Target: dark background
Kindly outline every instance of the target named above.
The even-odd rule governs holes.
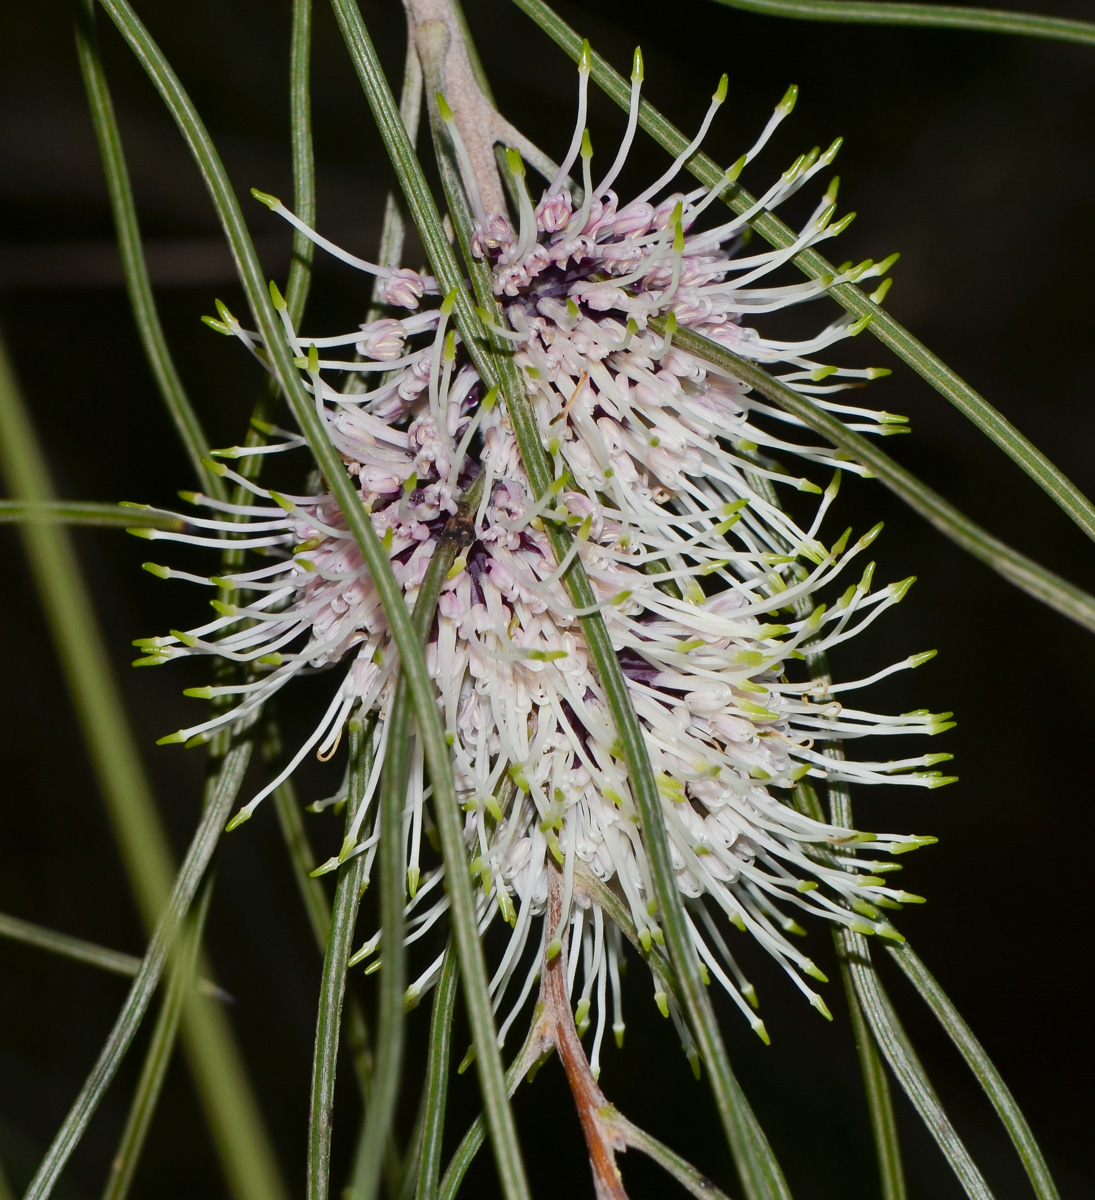
[[[596,4],[561,11],[625,74],[634,43],[644,47],[648,96],[685,130],[694,128],[723,69],[730,73],[730,98],[705,148],[726,163],[748,146],[790,81],[802,86],[799,107],[743,182],[757,192],[800,151],[843,134],[841,208],[861,214],[829,256],[838,260],[903,252],[887,306],[1091,493],[1092,405],[1095,50],[971,33],[814,26],[742,14],[703,2]],[[943,739],[962,781],[938,792],[880,789],[855,796],[860,827],[935,833],[941,843],[906,859],[903,885],[930,898],[900,924],[979,1034],[1029,1116],[1067,1200],[1092,1197],[1088,869],[1095,652],[1090,636],[1021,595],[924,526],[876,484],[846,483],[834,524],[888,524],[876,547],[881,580],[920,576],[904,605],[837,657],[836,674],[853,679],[921,649],[940,649],[932,665],[872,689],[867,707],[955,709],[960,724]],[[3,5],[0,13],[0,321],[64,497],[172,504],[175,488],[193,486],[134,336],[115,252],[105,188],[76,66],[68,5]],[[0,909],[139,955],[144,940],[14,532],[3,529],[3,804],[0,814]],[[319,967],[269,806],[222,847],[209,942],[293,1195],[302,1195],[310,1055]],[[216,295],[245,312],[199,178],[158,99],[112,29],[103,28],[103,43],[169,339],[214,446],[238,441],[260,381],[245,353],[197,323]],[[827,931],[813,927],[809,951],[831,971],[832,1026],[819,1019],[759,951],[747,956],[774,1045],[766,1050],[726,1005],[728,1048],[799,1197],[868,1197],[877,1194],[864,1101]],[[124,980],[0,941],[0,1156],[15,1188],[23,1186],[77,1091],[126,991]],[[288,6],[244,0],[159,0],[140,9],[207,121],[237,186],[290,195],[286,90]],[[193,716],[181,688],[206,681],[200,670],[130,671],[130,639],[198,622],[202,598],[140,572],[148,547],[116,533],[79,534],[79,548],[162,810],[181,853],[195,822],[201,754],[152,744]],[[1090,589],[1095,583],[1091,544],[1029,481],[923,382],[902,367],[864,400],[911,417],[915,434],[885,447],[991,531]],[[625,988],[629,1045],[606,1051],[602,1086],[627,1114],[689,1156],[736,1195],[706,1086],[695,1083],[640,967]],[[354,251],[373,254],[390,174],[328,9],[317,5],[315,104],[321,230]],[[559,50],[502,0],[477,0],[468,13],[503,110],[552,154],[569,141],[576,74]],[[1030,1194],[1020,1167],[976,1084],[904,981],[885,975],[927,1068],[1001,1200]],[[139,1197],[221,1197],[224,1189],[184,1064],[174,1064],[133,1194]],[[517,1100],[536,1195],[592,1194],[578,1129],[558,1066],[551,1063]],[[96,1196],[119,1133],[141,1055],[137,1044],[55,1194]],[[306,328],[327,332],[362,319],[368,281],[321,258]],[[961,1191],[903,1099],[897,1100],[912,1197],[958,1197]],[[399,6],[388,0],[363,7],[394,79],[403,58]],[[284,226],[246,200],[267,271],[283,279],[289,244]],[[613,154],[623,116],[594,94],[590,124],[595,149]],[[349,1072],[345,1071],[335,1168],[344,1169],[357,1116]],[[657,1169],[625,1159],[624,1175],[635,1197],[666,1194]],[[453,1091],[450,1125],[457,1137],[478,1106],[469,1075]],[[661,172],[665,155],[641,141],[624,187]],[[868,335],[843,352],[847,361],[897,366]],[[330,793],[340,772],[337,764],[303,774],[305,799]],[[282,714],[290,744],[327,685]],[[486,1154],[467,1183],[469,1196],[497,1193]],[[429,1017],[427,1004],[411,1016],[410,1041],[420,1043]],[[332,819],[310,818],[320,846],[335,838]],[[1090,6],[1060,0],[1055,13],[1090,17]],[[825,185],[822,180],[789,214],[801,218]],[[806,329],[833,316],[814,305]],[[421,1056],[412,1055],[408,1084],[420,1079]]]

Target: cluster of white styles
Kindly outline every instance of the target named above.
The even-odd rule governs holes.
[[[454,517],[465,533],[447,576],[426,653],[449,743],[483,934],[498,916],[512,928],[490,983],[503,1039],[530,994],[547,953],[568,938],[570,986],[580,1029],[597,1020],[589,1059],[596,1072],[609,1016],[620,1041],[622,930],[597,897],[611,895],[629,937],[648,954],[662,953],[649,864],[613,721],[562,580],[571,555],[580,555],[629,687],[658,783],[676,877],[704,971],[722,986],[763,1038],[754,992],[727,945],[736,926],[773,956],[816,1008],[827,1009],[806,978],[825,978],[792,939],[802,911],[867,932],[898,936],[881,911],[918,898],[886,885],[892,855],[932,839],[860,833],[805,817],[789,801],[798,782],[940,784],[949,780],[930,768],[948,754],[868,762],[830,751],[860,737],[938,733],[950,714],[873,715],[846,702],[855,689],[931,656],[914,655],[868,678],[844,684],[811,679],[805,656],[833,650],[902,599],[912,580],[876,588],[864,553],[879,530],[827,539],[821,531],[842,471],[863,472],[709,361],[673,346],[672,330],[686,327],[763,365],[856,430],[885,430],[902,419],[836,402],[845,390],[883,372],[829,367],[816,357],[863,326],[844,316],[807,341],[773,341],[752,325],[754,317],[822,296],[831,283],[883,275],[890,263],[863,263],[830,279],[775,286],[766,279],[798,251],[836,235],[834,184],[788,250],[748,248],[748,219],[789,197],[830,164],[838,147],[802,156],[741,216],[719,219],[715,188],[670,191],[726,95],[725,76],[696,138],[660,178],[625,204],[613,189],[636,133],[642,68],[637,54],[628,127],[612,167],[595,183],[585,121],[588,56],[581,61],[579,119],[569,151],[535,207],[516,151],[509,154],[517,213],[486,213],[470,180],[477,253],[491,265],[505,324],[494,323],[520,368],[555,478],[544,496],[533,494],[505,407],[478,375],[430,275],[364,263],[329,244],[270,196],[258,197],[326,250],[374,275],[390,315],[337,336],[303,337],[280,306],[286,339],[410,606]],[[179,532],[141,530],[146,537],[253,553],[250,568],[207,578],[149,564],[154,573],[231,591],[207,625],[140,642],[149,663],[202,654],[245,665],[243,681],[193,690],[200,697],[231,696],[210,718],[162,740],[194,743],[246,722],[295,676],[338,667],[330,704],[304,744],[234,820],[241,821],[311,753],[332,757],[351,718],[365,723],[374,766],[341,855],[375,855],[379,837],[401,837],[406,853],[408,944],[426,937],[447,911],[421,746],[414,744],[402,831],[379,828],[377,796],[399,663],[377,590],[338,505],[329,494],[288,495],[266,489],[220,462],[218,470],[251,498],[241,505],[188,494],[204,512]],[[775,501],[780,488],[820,497],[804,530]],[[220,452],[222,459],[302,448],[303,437],[271,430],[277,441]],[[727,183],[759,152],[795,101],[791,90],[753,147],[724,176]],[[564,922],[545,928],[549,871],[565,879]],[[261,357],[261,340],[222,308],[219,326]],[[563,521],[575,534],[568,558],[557,562],[545,530]],[[791,458],[832,482],[824,489],[777,464]],[[411,985],[412,999],[435,982],[440,956]],[[656,997],[691,1045],[669,999]],[[379,935],[362,947],[359,961],[378,952]]]

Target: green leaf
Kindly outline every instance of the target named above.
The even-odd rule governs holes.
[[[868,330],[925,379],[983,433],[1020,466],[1089,537],[1095,538],[1095,506],[1055,465],[969,385],[854,284],[844,282],[829,289],[833,298],[857,318],[872,317]],[[755,198],[737,183],[725,184],[724,170],[699,150],[688,159],[687,169],[707,187],[721,187],[721,197],[734,212],[741,214],[755,206]],[[576,61],[582,52],[583,39],[541,0],[512,0]],[[640,104],[639,125],[674,157],[680,153],[690,141],[645,99]],[[630,84],[599,55],[592,53],[591,79],[625,111],[630,105]],[[771,212],[761,212],[749,224],[774,247],[787,248],[796,242],[796,233]],[[838,270],[814,249],[806,249],[791,259],[804,274],[814,279],[833,278]]]
[[[673,335],[675,344],[711,363],[745,383],[818,432],[854,460],[867,467],[875,477],[948,538],[1022,590],[1086,628],[1095,632],[1095,598],[995,538],[934,492],[864,436],[846,428],[840,420],[768,374],[763,368],[688,328],[678,328]],[[652,320],[651,327],[665,332],[665,321]]]
[[[290,126],[294,196],[293,211],[308,225],[314,229],[316,221],[316,186],[311,114],[311,70],[312,0],[293,0],[289,74]],[[304,235],[295,229],[293,237],[291,262],[285,297],[289,315],[294,325],[299,325],[310,287],[315,245]]]
[[[45,1200],[90,1121],[136,1033],[159,982],[171,946],[190,907],[216,847],[240,785],[250,754],[250,743],[243,743],[228,754],[210,801],[206,807],[179,872],[166,909],[160,919],[122,1009],[84,1085],[31,1182],[23,1200]]]
[[[355,489],[291,360],[240,206],[215,148],[191,101],[156,44],[126,0],[100,0],[162,97],[198,165],[236,262],[240,280],[268,354],[270,368],[288,400],[295,417],[359,547],[376,586],[401,659],[418,719],[430,773],[439,807],[450,799],[455,813],[457,807],[445,742],[422,652],[416,640],[403,597],[378,538]]]
[[[0,913],[0,936],[97,967],[108,972],[132,978],[137,974],[142,960],[136,956],[107,948],[81,938],[59,932],[5,913]],[[223,990],[209,980],[199,980],[198,985],[205,994],[224,1000],[230,998]]]
[[[615,1112],[610,1123],[618,1127],[625,1138],[628,1146],[645,1154],[665,1170],[673,1179],[698,1200],[729,1200],[725,1193],[701,1172],[669,1147]]]
[[[178,436],[206,493],[220,500],[227,494],[223,482],[206,466],[209,444],[173,361],[157,311],[143,249],[135,204],[113,105],[99,53],[95,21],[95,0],[79,0],[77,7],[76,36],[78,56],[106,177],[121,259],[132,311],[145,354]]]
[[[181,132],[202,175],[232,251],[243,287],[267,352],[272,373],[285,394],[296,419],[362,553],[377,588],[400,657],[417,718],[427,766],[431,777],[444,852],[452,880],[454,926],[463,957],[478,955],[483,996],[487,995],[485,971],[478,939],[470,881],[457,866],[464,858],[457,803],[448,755],[428,673],[400,590],[372,525],[290,357],[239,205],[211,139],[186,93],[157,46],[126,0],[102,0],[103,6],[152,80]],[[490,1011],[472,1023],[485,1046],[479,1061],[490,1061]],[[503,1154],[513,1154],[511,1138]]]
[[[995,1066],[952,1002],[909,945],[904,943],[897,946],[887,944],[887,951],[902,970],[935,1015],[981,1084],[1011,1138],[1039,1200],[1059,1200],[1059,1194],[1040,1149],[1019,1107]]]
[[[499,1057],[482,945],[479,941],[474,898],[470,881],[458,807],[435,706],[424,701],[414,704],[425,743],[431,721],[441,741],[436,764],[427,741],[427,764],[434,787],[434,808],[450,892],[453,932],[458,953],[477,1067],[503,1194],[510,1200],[523,1200],[530,1195]],[[359,11],[353,0],[333,0],[334,10],[354,66],[388,150],[405,197],[433,269],[446,294],[456,287],[456,316],[466,329],[476,318],[428,186]],[[401,644],[405,675],[409,673],[410,662]]]
[[[355,1200],[373,1200],[379,1179],[383,1150],[394,1118],[399,1089],[405,1033],[405,997],[406,979],[404,933],[405,882],[402,829],[410,756],[412,722],[406,676],[400,676],[386,726],[387,755],[381,784],[380,815],[382,834],[378,855],[380,867],[382,948],[376,1061],[371,1102],[367,1110],[360,1151],[360,1170],[355,1172]],[[441,590],[462,543],[456,535],[456,521],[451,521],[441,536],[426,571],[414,607],[413,624],[420,641],[425,644],[433,625]],[[463,854],[457,870],[467,877],[466,858]]]
[[[421,1150],[416,1200],[437,1200],[450,1065],[453,1015],[458,984],[458,960],[450,944],[446,952],[439,980],[435,988],[429,1035],[429,1053],[427,1061]]]
[[[293,876],[317,947],[321,955],[325,955],[331,922],[331,906],[321,880],[311,875],[317,864],[305,830],[301,805],[291,776],[273,794],[280,829],[293,870]],[[352,1061],[359,1092],[366,1107],[370,1104],[374,1063],[369,1031],[364,1012],[356,997],[351,994],[346,997],[343,1013],[346,1046]],[[394,1194],[400,1168],[398,1149],[392,1135],[385,1150],[385,1176],[389,1192]],[[281,753],[281,740],[276,722],[267,716],[263,752],[268,763],[276,762]]]
[[[406,222],[398,195],[391,190],[386,197],[378,250],[377,263],[382,266],[397,268],[402,265],[406,233]],[[412,148],[416,141],[421,115],[422,87],[422,70],[413,40],[408,40],[400,102],[400,114]],[[366,316],[366,323],[379,319],[385,311],[379,276],[373,289],[373,303]],[[351,388],[366,388],[365,380],[354,377],[350,381]]]
[[[466,1173],[486,1138],[487,1124],[482,1113],[474,1119],[447,1165],[438,1190],[438,1200],[454,1200]],[[535,1048],[539,1040],[535,1014],[529,1034],[514,1060],[506,1070],[504,1080],[508,1096],[512,1097],[520,1084],[536,1064]]]
[[[94,608],[66,530],[37,520],[21,530],[35,582],[128,879],[147,929],[155,927],[171,892],[174,869],[167,839],[142,769],[140,752],[124,717],[124,705],[111,671],[107,650],[94,620]],[[233,1192],[241,1200],[278,1200],[283,1194],[271,1148],[225,1014],[192,997],[184,1014],[187,1050],[205,1112]],[[45,461],[0,341],[0,467],[12,492],[35,507],[52,502],[52,487]]]
[[[906,1200],[907,1193],[898,1134],[889,1085],[878,1050],[857,995],[853,979],[845,958],[840,952],[840,938],[834,937],[837,944],[843,982],[862,1075],[878,1163],[882,1200]]]
[[[178,515],[146,506],[124,507],[116,504],[46,499],[34,500],[0,499],[0,523],[14,523],[47,522],[59,524],[122,529],[132,527],[144,527],[175,531],[183,530],[185,523]]]
[[[866,937],[843,928],[839,934],[857,997],[879,1047],[902,1087],[958,1178],[970,1200],[992,1200],[992,1193],[947,1116],[877,977]]]
[[[814,21],[955,29],[1011,34],[1057,40],[1077,44],[1095,45],[1095,25],[1082,21],[1003,10],[958,6],[863,0],[715,0],[729,7],[768,15]]]
[[[111,1161],[110,1170],[101,1200],[124,1200],[131,1186],[169,1066],[186,1000],[192,986],[212,892],[212,879],[207,879],[193,911],[180,934],[178,947],[169,971],[169,979],[119,1145]]]
[[[308,1200],[327,1200],[330,1182],[330,1154],[333,1129],[335,1080],[342,1010],[345,991],[347,969],[367,865],[366,856],[356,855],[340,869],[329,925],[318,1006],[311,1090],[307,1187]],[[373,723],[354,719],[349,728],[350,790],[347,808],[347,831],[351,828],[364,794],[373,761],[372,745]],[[367,1111],[373,1113],[373,1102]]]

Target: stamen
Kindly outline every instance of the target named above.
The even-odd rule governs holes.
[[[489,218],[484,205],[474,169],[456,123],[454,114],[440,91],[436,96],[439,113],[455,149],[459,163],[462,179],[469,198],[478,227],[484,231],[488,228]]]
[[[583,41],[578,61],[579,81],[578,106],[575,128],[569,148],[548,190],[548,196],[558,193],[562,188],[579,153],[585,131],[589,74],[592,66],[592,51],[588,39]]]
[[[633,206],[648,201],[674,179],[683,166],[702,143],[718,110],[726,99],[728,88],[728,77],[725,73],[721,79],[696,136],[674,161],[668,170],[652,185],[631,202]]]
[[[631,92],[627,125],[617,156],[605,177],[593,192],[597,198],[605,196],[623,168],[637,129],[641,87],[644,77],[644,69],[641,49],[637,47],[634,52],[631,79]]]

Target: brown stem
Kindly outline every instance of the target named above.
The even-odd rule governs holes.
[[[453,112],[460,137],[467,151],[474,179],[488,213],[502,214],[507,210],[494,157],[497,115],[476,82],[458,19],[449,0],[404,0],[409,26],[421,60],[427,84],[427,104],[435,104],[435,92],[441,92]],[[474,181],[465,180],[465,186]]]
[[[615,1160],[616,1154],[628,1147],[614,1123],[606,1118],[614,1112],[593,1076],[576,1030],[567,989],[567,947],[563,938],[563,947],[554,958],[548,958],[546,948],[540,988],[540,998],[543,1005],[542,1019],[550,1031],[566,1074],[586,1140],[598,1200],[628,1200]],[[562,921],[564,884],[562,872],[553,864],[549,872],[549,894],[545,928],[549,931],[558,930]]]

